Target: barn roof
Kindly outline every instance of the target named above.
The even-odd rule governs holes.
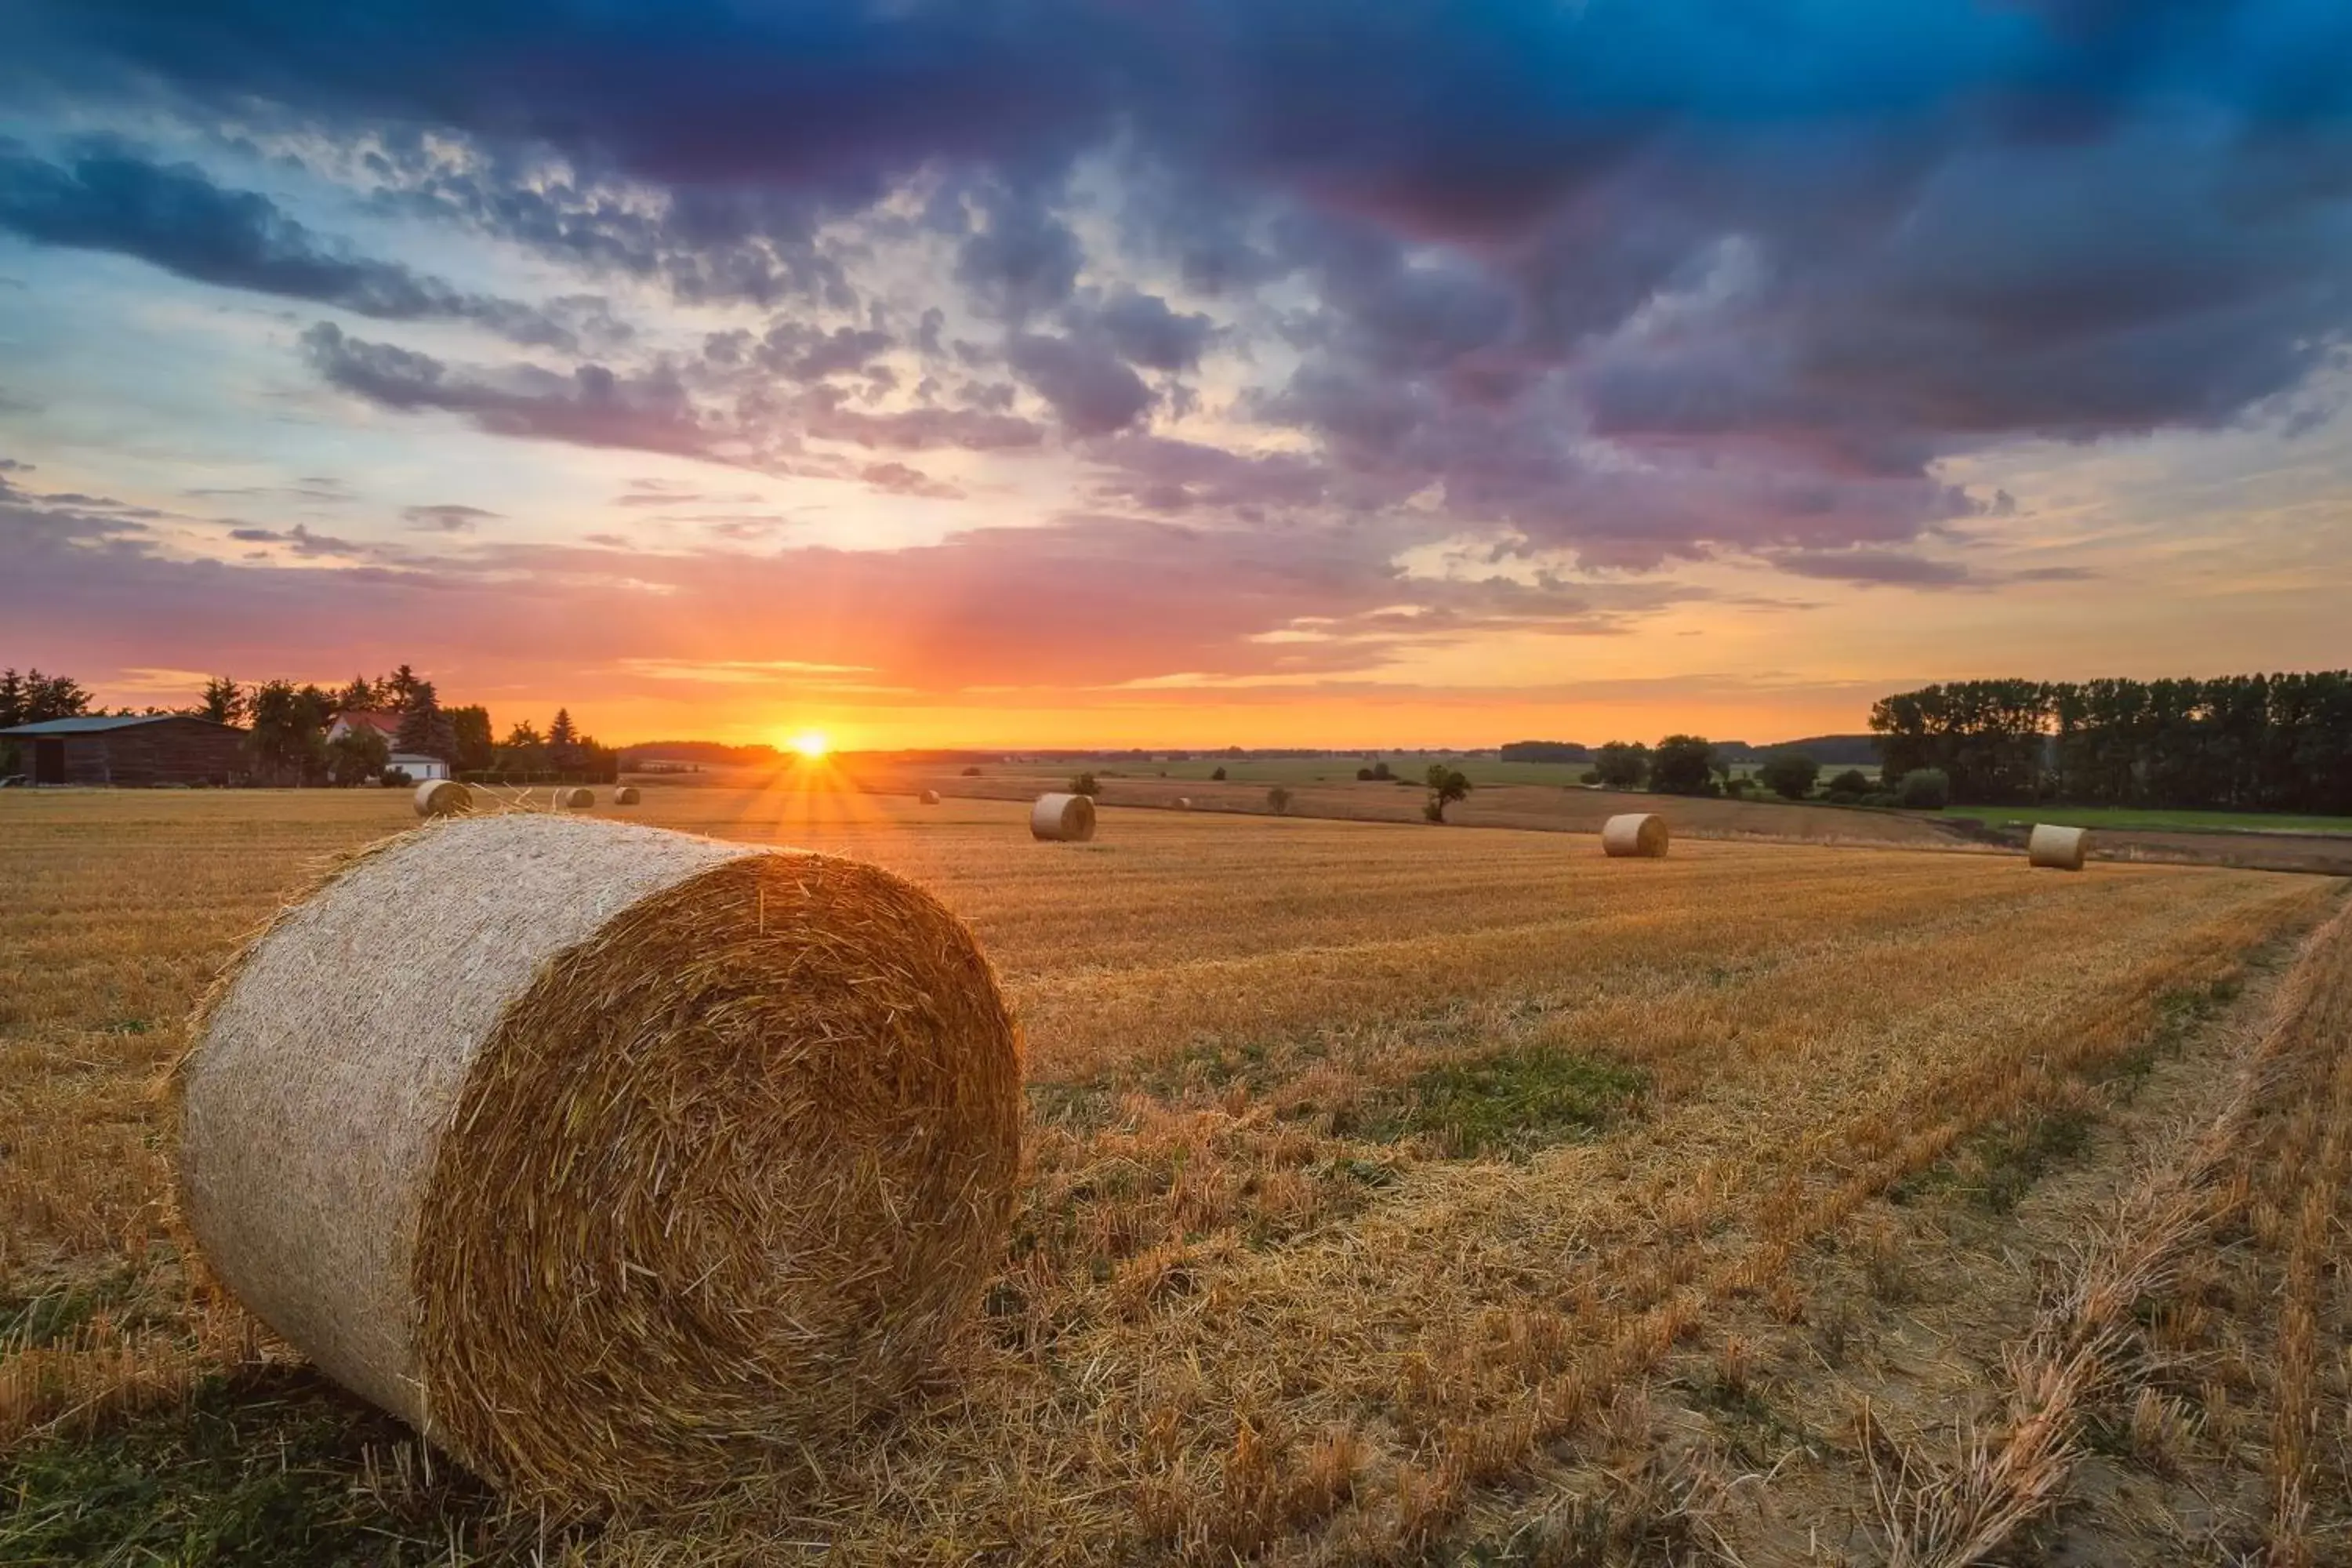
[[[59,736],[109,731],[136,726],[166,722],[196,722],[225,730],[234,730],[233,726],[220,725],[194,715],[165,713],[162,714],[105,716],[101,715],[79,716],[47,721],[0,731],[0,736],[20,737]]]

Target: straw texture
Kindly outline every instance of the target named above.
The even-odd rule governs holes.
[[[1077,842],[1088,841],[1093,837],[1097,820],[1092,798],[1079,794],[1050,793],[1040,796],[1034,805],[1030,821],[1033,836],[1039,840]]]
[[[925,789],[919,794],[919,804],[926,805],[936,805],[940,804],[940,795],[934,789]]]
[[[584,787],[558,788],[554,793],[554,804],[560,809],[585,809],[594,806],[594,796],[593,791]]]
[[[1605,855],[1613,858],[1663,858],[1667,854],[1670,836],[1665,819],[1654,814],[1621,814],[1608,818],[1602,826],[1601,840]]]
[[[612,797],[614,805],[635,805],[641,802],[641,793],[635,785],[621,785],[614,790]]]
[[[361,857],[257,940],[217,989],[177,1072],[180,1207],[214,1274],[266,1322],[346,1386],[395,1413],[510,1491],[567,1506],[675,1495],[724,1479],[770,1444],[821,1440],[889,1403],[933,1365],[997,1261],[1018,1158],[1018,1037],[988,965],[962,924],[922,890],[877,868],[824,856],[770,852],[615,823],[512,814],[438,821]]]
[[[2091,844],[2088,829],[2045,824],[2033,826],[2030,836],[2028,848],[2030,867],[2082,870]]]
[[[425,782],[417,786],[413,796],[414,810],[419,817],[461,815],[472,810],[475,805],[472,791],[463,784],[446,779]]]

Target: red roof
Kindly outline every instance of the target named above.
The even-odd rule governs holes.
[[[347,710],[337,713],[330,724],[331,730],[335,722],[340,721],[349,728],[370,727],[389,738],[396,736],[402,721],[399,714],[362,710]]]

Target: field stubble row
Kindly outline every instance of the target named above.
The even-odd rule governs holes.
[[[1738,1303],[1798,1319],[1813,1250],[1886,1188],[1945,1159],[1972,1131],[2078,1093],[2082,1076],[2144,1037],[2166,996],[2230,973],[2237,954],[2319,915],[2331,885],[2252,874],[2116,866],[2063,878],[1986,857],[1702,842],[1663,862],[1609,862],[1575,837],[1114,810],[1094,846],[1031,845],[1012,805],[957,800],[939,808],[783,789],[653,793],[642,816],[701,831],[856,853],[919,878],[972,921],[1003,973],[1028,1035],[1032,1112],[1015,1245],[956,1377],[892,1428],[694,1516],[609,1531],[593,1550],[618,1561],[673,1555],[682,1529],[717,1556],[817,1538],[877,1562],[1007,1552],[1037,1560],[1119,1560],[1154,1550],[1207,1561],[1251,1552],[1327,1560],[1412,1553],[1469,1526],[1474,1498],[1609,1414],[1715,1314]],[[1,817],[0,1109],[16,1132],[0,1174],[0,1295],[23,1304],[104,1285],[110,1306],[0,1361],[0,1442],[65,1441],[152,1405],[161,1421],[209,1372],[259,1353],[230,1312],[189,1300],[159,1226],[163,1173],[144,1094],[188,1004],[233,942],[329,856],[397,824],[371,796],[90,797],[44,798]],[[1500,1075],[1527,1115],[1498,1136],[1441,1086]]]

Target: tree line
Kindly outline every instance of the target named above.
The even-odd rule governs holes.
[[[481,705],[442,706],[434,684],[404,664],[386,676],[357,676],[337,689],[278,678],[246,686],[225,675],[209,679],[194,702],[178,708],[149,707],[145,714],[178,713],[246,729],[257,780],[272,784],[351,785],[400,777],[388,764],[393,754],[434,758],[462,778],[488,783],[612,782],[618,773],[619,752],[580,731],[565,708],[559,708],[544,732],[528,720],[512,724],[502,742],[495,739],[489,711]],[[92,713],[90,694],[69,678],[47,676],[36,668],[24,673],[0,669],[0,729]],[[400,721],[391,741],[371,726],[349,726],[331,742],[327,737],[337,713],[393,713]],[[17,759],[0,755],[0,773],[17,771]]]
[[[2352,814],[2352,670],[2148,680],[2110,679],[2074,683],[2006,679],[1944,683],[1891,696],[1874,704],[1870,721],[1887,777],[1927,767],[1947,773],[1955,798],[1979,804],[2044,802],[2139,807]]]

